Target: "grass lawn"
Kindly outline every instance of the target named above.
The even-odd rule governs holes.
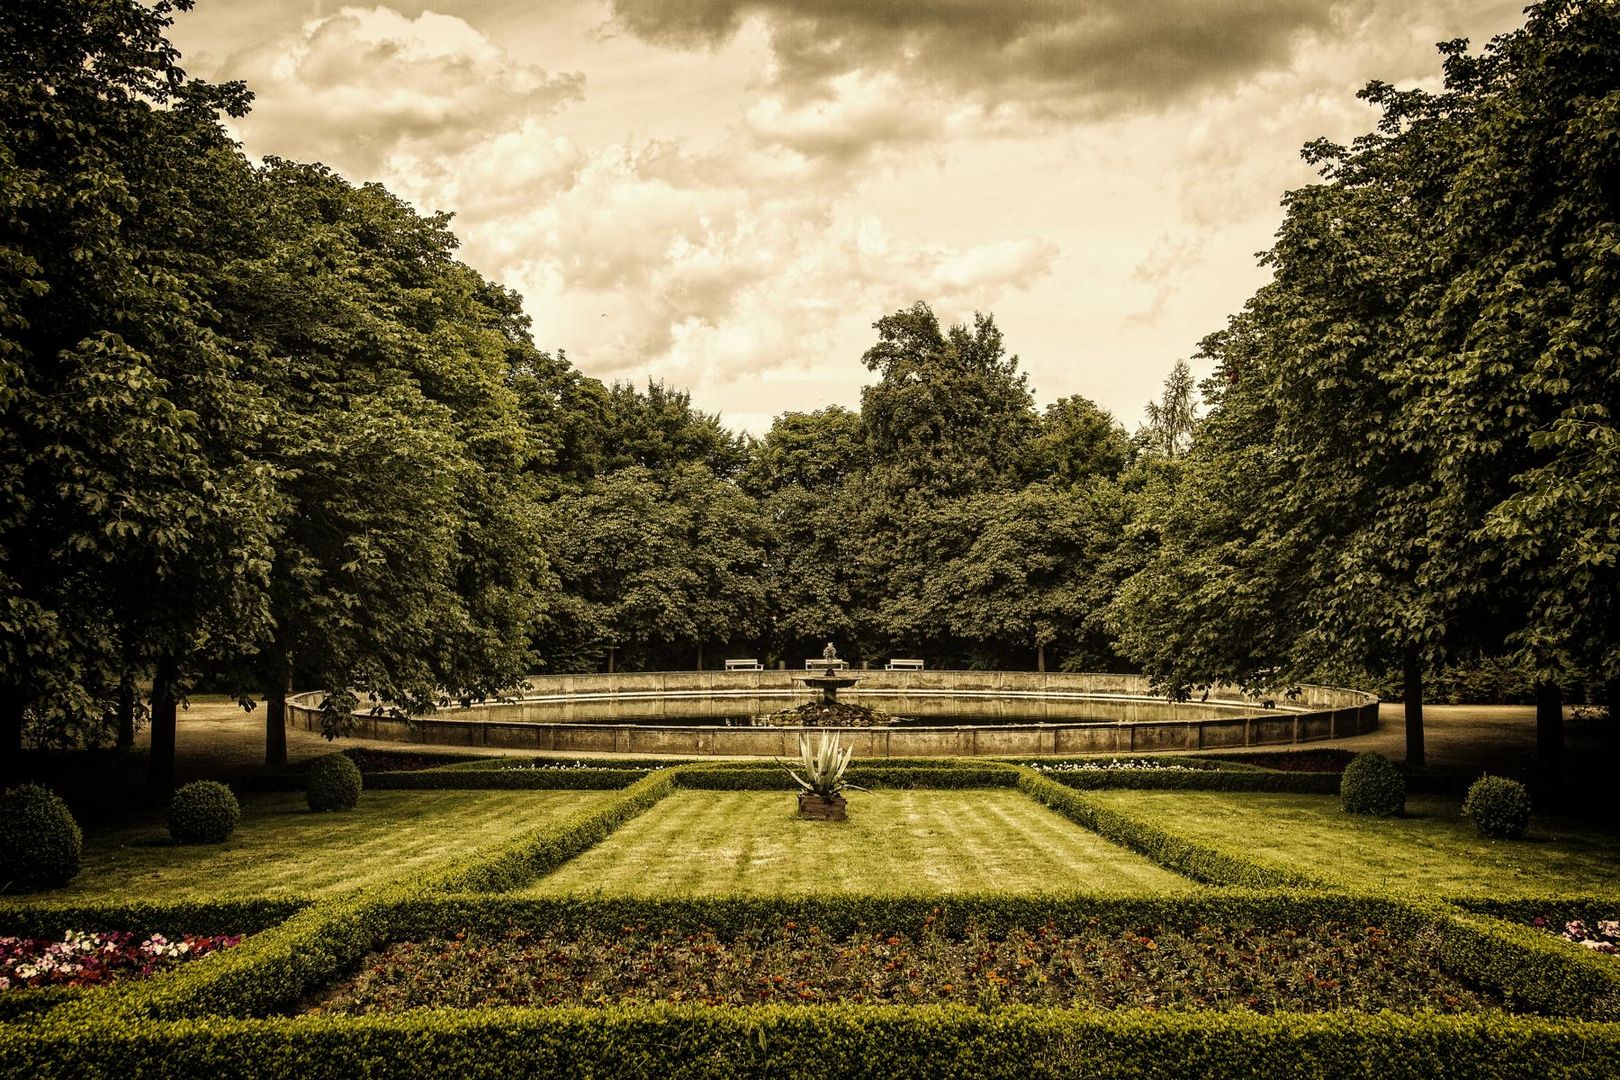
[[[1616,836],[1551,819],[1535,819],[1526,840],[1494,841],[1480,838],[1455,799],[1409,795],[1405,819],[1381,819],[1343,813],[1337,796],[1252,793],[1095,791],[1086,795],[1191,839],[1220,843],[1259,862],[1296,869],[1333,884],[1438,897],[1531,897],[1588,894],[1620,894],[1620,847]]]
[[[847,823],[800,821],[792,793],[679,791],[630,822],[602,843],[526,889],[527,895],[778,894],[853,892],[884,894],[968,892],[1002,893],[1079,892],[1116,895],[1184,891],[1198,886],[1071,823],[1016,792],[999,790],[957,791],[904,790],[850,794]]]
[[[82,871],[64,888],[28,895],[28,899],[79,901],[169,900],[234,896],[309,895],[373,884],[520,835],[605,796],[592,792],[375,791],[365,793],[355,811],[323,814],[308,811],[303,793],[256,794],[243,797],[243,818],[234,835],[222,845],[173,845],[162,819],[86,837]]]

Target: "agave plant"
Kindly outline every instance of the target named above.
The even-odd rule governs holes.
[[[789,773],[805,792],[825,798],[835,796],[845,789],[866,790],[844,781],[844,774],[852,758],[853,747],[840,748],[837,736],[830,732],[821,732],[813,748],[808,735],[799,735],[799,746],[804,775],[787,768]]]

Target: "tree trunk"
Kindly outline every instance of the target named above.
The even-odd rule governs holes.
[[[700,642],[697,646],[697,663],[696,670],[700,672],[704,670],[704,645]]]
[[[116,746],[119,750],[130,750],[134,747],[135,728],[136,686],[133,672],[126,670],[120,677],[116,710],[117,729]]]
[[[21,775],[22,734],[25,708],[25,702],[21,690],[13,685],[0,688],[0,776]]]
[[[283,659],[272,667],[264,695],[265,715],[265,764],[270,767],[278,767],[287,764],[286,702],[291,680],[290,663]]]
[[[1044,644],[1037,644],[1037,671],[1043,674],[1046,670],[1046,654]]]
[[[1423,671],[1417,649],[1407,649],[1403,659],[1403,700],[1406,740],[1406,761],[1409,766],[1422,767],[1425,763],[1425,754],[1423,720]]]
[[[1605,702],[1607,713],[1607,721],[1605,729],[1605,735],[1612,743],[1620,734],[1620,699],[1620,678],[1609,678],[1604,682],[1605,694]]]
[[[615,646],[609,646],[607,652],[607,673],[614,673],[615,669]]]
[[[1549,794],[1556,791],[1562,780],[1564,757],[1564,729],[1561,687],[1555,682],[1538,681],[1535,688],[1536,714],[1536,774],[1544,790]]]
[[[155,671],[151,699],[149,767],[147,781],[152,786],[173,787],[175,771],[177,706],[173,662],[167,659],[159,661]]]

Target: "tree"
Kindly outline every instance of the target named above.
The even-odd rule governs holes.
[[[441,697],[481,697],[516,682],[529,669],[527,641],[542,569],[529,460],[534,453],[511,385],[511,352],[523,353],[528,336],[517,300],[454,260],[446,217],[422,217],[376,185],[355,188],[322,167],[271,160],[263,171],[259,256],[238,266],[232,288],[218,301],[266,394],[281,406],[281,421],[261,434],[254,453],[279,464],[268,594],[272,624],[262,638],[239,640],[240,658],[266,702],[266,758],[273,765],[285,760],[285,695],[294,674],[330,692],[330,736],[346,727],[350,690],[410,712],[429,707]]]
[[[1122,426],[1107,412],[1085,397],[1075,394],[1058,400],[1047,407],[1041,417],[1038,431],[1025,448],[1024,478],[1032,482],[1047,482],[1070,488],[1085,486],[1095,477],[1117,477],[1129,461],[1131,450],[1129,437]]]
[[[240,362],[217,333],[208,301],[214,276],[235,251],[227,225],[246,169],[216,118],[244,113],[249,96],[239,84],[212,86],[186,78],[163,34],[180,4],[77,0],[51,5],[25,0],[0,12],[0,330],[0,658],[0,753],[15,754],[30,714],[47,739],[100,712],[97,702],[139,667],[153,670],[153,777],[162,782],[172,759],[174,713],[192,657],[213,638],[263,621],[256,587],[262,578],[264,470],[237,449],[264,413],[251,385],[237,378]]]
[[[644,468],[630,468],[602,477],[578,493],[563,496],[547,507],[550,556],[566,592],[580,601],[578,632],[589,639],[555,643],[563,652],[590,653],[613,646],[631,668],[696,652],[700,662],[705,646],[754,640],[762,630],[766,603],[764,524],[754,500],[700,466],[690,466],[662,479]]]
[[[875,322],[879,340],[861,358],[866,367],[880,375],[879,382],[863,389],[861,414],[874,470],[884,475],[889,488],[947,497],[987,490],[1004,490],[1016,484],[1017,465],[1038,424],[1026,378],[1018,369],[1017,356],[1006,356],[1002,335],[991,316],[976,313],[972,330],[958,323],[944,332],[929,306],[921,301]]]
[[[745,490],[761,497],[794,485],[817,491],[826,491],[867,466],[860,415],[840,406],[831,406],[811,413],[787,412],[776,417],[764,438],[748,440],[749,461],[738,480]]]
[[[1152,451],[1172,460],[1184,454],[1192,438],[1197,419],[1194,381],[1186,361],[1178,360],[1167,377],[1160,400],[1146,404],[1147,422],[1142,433],[1143,442]]]

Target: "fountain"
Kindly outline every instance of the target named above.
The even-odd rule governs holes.
[[[895,718],[866,706],[843,703],[838,700],[837,691],[855,686],[861,678],[845,673],[838,673],[839,660],[834,644],[828,641],[822,656],[823,671],[793,677],[809,689],[819,689],[822,695],[819,701],[806,703],[774,714],[767,718],[772,723],[824,727],[832,726],[866,727],[892,724]]]

